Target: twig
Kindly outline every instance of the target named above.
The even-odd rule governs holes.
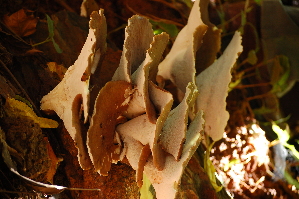
[[[265,83],[252,84],[246,85],[235,86],[234,89],[241,89],[248,88],[257,87],[268,86],[272,84],[268,82]]]
[[[55,1],[67,10],[71,12],[77,13],[74,11],[76,10],[74,10],[63,0],[55,0]]]

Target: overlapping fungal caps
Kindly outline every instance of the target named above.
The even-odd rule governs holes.
[[[195,76],[196,72],[195,65],[195,59],[197,50],[199,49],[202,43],[202,40],[208,28],[208,26],[203,23],[199,6],[199,0],[195,1],[189,16],[187,24],[179,33],[170,51],[166,57],[159,65],[158,76],[163,77],[159,80],[171,80],[178,89],[184,93],[187,85],[190,82],[195,83]],[[158,83],[163,84],[161,81]]]
[[[89,23],[89,34],[78,58],[73,65],[69,67],[62,81],[48,94],[41,99],[41,109],[45,111],[55,111],[59,117],[63,120],[65,127],[74,141],[78,150],[78,157],[80,165],[84,169],[89,169],[93,167],[87,151],[86,142],[86,131],[81,120],[82,110],[83,108],[84,119],[85,123],[88,119],[89,101],[89,78],[97,66],[101,55],[106,51],[106,39],[107,31],[106,20],[102,9],[98,12],[93,12],[91,15],[91,19]]]
[[[122,155],[136,171],[136,181],[140,187],[142,184],[143,171],[145,173],[158,191],[157,198],[174,198],[184,169],[200,142],[203,129],[203,111],[198,112],[193,122],[188,125],[188,116],[195,102],[198,92],[195,84],[191,81],[185,88],[186,92],[184,98],[180,104],[172,110],[173,101],[173,97],[171,93],[159,87],[154,83],[157,72],[157,68],[168,39],[168,37],[165,33],[155,36],[148,41],[143,38],[142,43],[136,48],[138,40],[135,38],[140,38],[139,34],[150,35],[153,30],[150,28],[150,24],[147,19],[139,16],[134,16],[129,20],[129,24],[126,30],[126,37],[121,63],[115,74],[113,79],[117,81],[128,79],[134,87],[129,106],[125,114],[128,121],[118,125],[115,130],[120,136],[124,144]],[[143,53],[139,49],[147,49]],[[138,69],[133,67],[139,64]],[[140,63],[141,58],[143,55],[143,61]],[[137,27],[139,31],[136,31]]]
[[[42,110],[54,110],[64,122],[67,129],[77,144],[79,151],[79,157],[85,155],[86,159],[80,158],[82,168],[88,168],[86,163],[93,164],[95,170],[102,175],[108,175],[112,163],[119,161],[128,162],[136,172],[136,179],[138,186],[142,185],[143,172],[154,186],[157,198],[175,198],[184,169],[200,143],[204,131],[211,134],[213,139],[218,139],[222,136],[227,118],[227,113],[225,109],[225,100],[230,79],[230,71],[239,53],[242,49],[240,33],[236,33],[231,43],[222,56],[195,79],[196,54],[208,26],[202,23],[199,7],[199,0],[197,0],[192,9],[187,26],[179,33],[171,51],[160,65],[161,58],[169,38],[167,34],[154,35],[148,19],[137,15],[130,18],[125,31],[125,39],[120,64],[113,77],[99,92],[95,101],[87,133],[82,132],[80,119],[81,109],[81,102],[86,120],[88,113],[88,78],[82,78],[94,71],[94,67],[88,71],[89,66],[93,66],[92,60],[103,52],[98,49],[106,48],[103,36],[98,36],[92,26],[86,43],[76,63],[68,69],[65,77],[57,87],[42,99]],[[180,103],[174,108],[172,94],[161,87],[163,82],[156,82],[157,74],[164,80],[170,79],[181,92],[182,96]],[[101,10],[99,13],[92,13],[91,24],[97,23],[93,20],[97,17],[102,28],[104,17]],[[207,113],[208,125],[205,124],[204,115]],[[213,31],[209,31],[214,36],[218,34]],[[217,134],[210,133],[210,128]],[[83,141],[86,135],[86,145]],[[214,51],[211,56],[216,56]],[[155,84],[160,83],[160,87]],[[98,48],[98,40],[100,44]]]
[[[228,86],[231,80],[231,70],[239,55],[242,51],[241,36],[239,32],[236,32],[228,47],[219,59],[215,61],[216,54],[220,47],[220,32],[209,22],[207,14],[207,2],[203,0],[202,1],[196,0],[191,11],[187,24],[178,35],[171,50],[164,60],[159,64],[158,69],[159,83],[163,86],[163,80],[170,80],[176,85],[179,90],[184,92],[188,82],[192,82],[197,85],[199,93],[194,109],[189,116],[193,119],[195,113],[200,110],[204,110],[205,120],[205,133],[211,137],[215,141],[221,139],[229,117],[226,107],[226,99],[229,87]],[[196,69],[203,70],[196,76]],[[206,49],[212,51],[204,55]],[[206,25],[202,22],[204,21],[208,24]],[[194,60],[198,57],[198,61]],[[213,64],[211,60],[215,60]],[[202,7],[198,8],[200,4]],[[202,58],[206,56],[208,58]]]

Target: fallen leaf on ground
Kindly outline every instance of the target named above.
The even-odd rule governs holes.
[[[36,31],[36,27],[38,20],[38,18],[34,17],[33,12],[33,11],[28,10],[24,9],[20,9],[20,10],[16,12],[11,15],[5,15],[3,19],[4,24],[17,34],[18,36],[23,37],[28,36],[32,34]]]
[[[39,117],[38,117],[32,109],[26,104],[25,103],[12,98],[8,98],[6,99],[5,110],[8,116],[21,117],[28,117],[34,121],[34,122],[39,124],[41,128],[56,128],[58,127],[58,123],[55,121],[50,119]]]

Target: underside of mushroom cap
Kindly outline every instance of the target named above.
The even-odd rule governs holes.
[[[154,167],[152,159],[149,159],[144,168],[144,171],[146,175],[151,182],[155,189],[156,194],[156,198],[160,199],[167,198],[175,198],[180,184],[182,174],[190,159],[198,147],[202,139],[203,132],[204,126],[203,112],[201,111],[196,114],[196,116],[189,126],[188,130],[186,134],[186,143],[184,144],[181,159],[177,162],[172,155],[167,155],[165,162],[165,168],[160,171]]]
[[[167,55],[165,59],[159,64],[158,76],[157,81],[160,80],[159,84],[164,85],[161,81],[170,80],[181,92],[185,93],[187,84],[190,82],[195,83],[195,76],[196,72],[195,65],[195,60],[196,52],[201,45],[203,37],[208,27],[203,23],[201,19],[201,15],[199,7],[199,0],[194,2],[191,12],[189,16],[187,25],[180,31],[170,51]]]
[[[101,52],[107,50],[99,48],[106,48],[105,44],[106,42],[106,20],[102,9],[98,12],[93,12],[91,16],[89,33],[85,43],[78,58],[73,65],[69,67],[64,76],[63,80],[48,94],[41,99],[41,109],[45,111],[53,110],[63,120],[65,127],[74,141],[76,146],[78,149],[78,157],[80,165],[84,169],[93,168],[87,151],[85,140],[86,136],[86,131],[84,131],[83,123],[80,117],[82,110],[81,106],[83,107],[84,117],[84,122],[87,122],[89,113],[88,114],[89,106],[89,77],[91,73],[91,69],[95,69],[98,63]]]
[[[118,144],[114,142],[115,134],[115,128],[118,123],[119,117],[123,115],[124,111],[128,108],[128,103],[131,99],[132,85],[125,81],[110,81],[101,89],[96,100],[93,114],[91,119],[90,126],[87,133],[87,144],[89,153],[95,169],[99,173],[106,176],[111,167],[111,163],[114,161],[118,161],[120,157],[120,153],[116,149],[118,148]]]
[[[226,110],[226,98],[228,94],[229,84],[231,80],[231,70],[239,55],[242,51],[242,44],[241,46],[242,38],[240,32],[236,32],[233,38],[221,57],[205,70],[196,77],[197,86],[200,94],[197,99],[197,110],[203,110],[205,114],[205,118],[206,122],[205,127],[205,132],[215,141],[216,141],[222,138],[225,127],[229,118],[229,114]]]

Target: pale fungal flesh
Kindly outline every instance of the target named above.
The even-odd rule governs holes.
[[[96,18],[103,24],[104,16],[100,10],[99,14],[92,13],[90,33],[78,59],[67,71],[65,77],[57,87],[42,99],[41,109],[46,110],[54,110],[63,121],[67,129],[79,148],[79,156],[85,158],[79,158],[82,168],[86,169],[92,166],[100,175],[108,175],[112,163],[120,161],[128,162],[136,172],[136,180],[138,187],[142,185],[143,174],[145,174],[153,185],[158,199],[169,198],[175,198],[180,184],[182,174],[190,159],[201,142],[204,131],[215,140],[221,139],[229,115],[225,109],[225,102],[231,77],[230,72],[239,54],[242,50],[240,33],[236,33],[231,42],[221,57],[196,77],[196,58],[198,49],[202,49],[202,41],[206,32],[211,35],[206,38],[206,46],[211,38],[218,38],[220,31],[216,30],[207,19],[206,12],[202,20],[199,6],[201,1],[196,0],[192,9],[187,25],[179,34],[170,52],[161,63],[162,55],[169,38],[166,33],[154,36],[149,19],[136,15],[131,17],[125,31],[125,39],[120,63],[111,80],[99,91],[93,107],[90,108],[90,114],[88,114],[88,100],[89,95],[88,79],[81,79],[83,74],[92,75],[95,70],[96,63],[106,49],[105,36],[96,35],[101,31],[94,31],[92,27],[103,27],[92,20]],[[173,95],[161,86],[165,80],[171,80],[177,88],[183,95],[180,101],[174,103]],[[83,107],[85,122],[89,119],[90,125],[88,131],[81,132],[82,122],[80,116]],[[209,59],[206,63],[212,63],[220,43],[214,42]],[[87,139],[87,145],[82,141]],[[207,26],[202,22],[206,20]]]
[[[125,31],[125,38],[122,55],[119,66],[114,75],[112,79],[113,81],[117,80],[121,80],[131,82],[131,78],[130,76],[139,66],[144,60],[146,55],[146,50],[149,49],[152,39],[154,35],[152,30],[151,25],[147,19],[141,16],[135,15],[128,20],[128,25]]]
[[[199,1],[195,1],[188,19],[188,23],[179,33],[169,53],[164,60],[160,63],[159,67],[158,76],[163,77],[164,80],[168,79],[172,81],[178,88],[180,90],[185,94],[185,88],[189,82],[195,83],[195,76],[196,72],[195,67],[195,60],[196,52],[200,46],[204,35],[208,27],[202,22],[201,15],[199,7]]]
[[[158,199],[169,198],[175,198],[178,190],[178,186],[180,185],[180,180],[183,173],[184,169],[187,165],[190,159],[198,147],[201,141],[202,137],[204,122],[203,116],[203,112],[199,111],[193,121],[190,125],[186,134],[186,142],[183,148],[181,159],[178,161],[175,160],[173,156],[169,155],[166,157],[165,164],[165,168],[161,171],[157,170],[153,165],[151,158],[145,166],[144,170],[146,175],[154,186],[156,192],[156,196]]]
[[[83,107],[84,117],[84,121],[86,122],[88,118],[89,102],[89,77],[91,73],[91,69],[98,65],[100,52],[104,50],[99,48],[106,45],[104,34],[106,36],[106,20],[102,9],[98,12],[94,12],[91,16],[89,33],[85,43],[78,58],[73,65],[68,68],[62,81],[48,94],[41,99],[41,109],[45,111],[54,110],[64,122],[65,127],[74,141],[78,150],[78,156],[79,162],[82,168],[87,169],[91,168],[92,166],[87,150],[85,141],[86,133],[82,128],[83,125],[80,119],[81,110]]]
[[[195,85],[190,82],[187,87],[184,99],[182,101],[177,107],[170,111],[170,112],[162,128],[162,131],[158,142],[162,147],[165,151],[174,156],[175,160],[179,160],[181,156],[182,151],[185,140],[187,128],[189,111],[196,99],[198,92]]]
[[[215,141],[216,141],[222,138],[227,122],[229,118],[229,114],[226,110],[226,99],[229,87],[228,86],[231,80],[231,70],[235,63],[238,56],[242,51],[241,38],[240,32],[236,32],[232,40],[220,58],[196,77],[196,83],[200,94],[197,99],[197,110],[203,110],[205,114],[205,118],[206,122],[205,127],[205,132]]]

